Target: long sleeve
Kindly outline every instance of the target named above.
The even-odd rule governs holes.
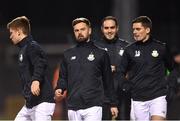
[[[28,49],[28,54],[30,61],[33,66],[34,67],[29,67],[32,68],[33,72],[31,72],[32,74],[32,81],[37,80],[41,83],[44,79],[43,78],[44,75],[47,67],[47,60],[45,56],[45,53],[41,49],[40,47],[35,45],[36,46],[30,46]]]
[[[110,102],[111,106],[116,106],[117,104],[117,99],[115,98],[117,98],[114,87],[114,82],[112,76],[112,74],[110,66],[110,62],[108,54],[107,53],[104,55],[103,64],[102,75],[103,83],[105,98],[109,98],[108,99]]]
[[[129,60],[128,55],[126,51],[127,50],[125,50],[119,65],[118,65],[116,73],[115,71],[115,76],[114,77],[116,81],[119,81],[119,87],[124,91],[129,91],[131,87],[132,86],[130,81],[127,80],[126,76],[129,64]]]
[[[68,74],[67,71],[67,64],[65,60],[65,58],[64,56],[60,66],[60,70],[59,74],[60,72],[59,77],[58,83],[56,89],[62,89],[63,91],[67,89]]]
[[[177,82],[178,76],[177,77],[178,73],[178,72],[175,68],[170,74],[168,77],[168,87],[171,88],[173,88],[176,92],[177,88]]]
[[[172,71],[173,67],[173,57],[172,57],[169,49],[165,44],[164,58],[164,62],[166,69],[169,69],[167,70]]]
[[[170,74],[170,76],[169,74],[167,81],[168,79],[168,89],[166,97],[166,100],[170,103],[173,101],[176,95],[177,91],[177,71],[174,69]]]

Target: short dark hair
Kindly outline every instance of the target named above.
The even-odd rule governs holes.
[[[30,33],[31,29],[29,19],[25,16],[21,16],[19,17],[18,17],[14,19],[10,22],[7,24],[7,29],[14,28],[15,29],[19,28],[22,29],[23,33],[23,34],[28,35]]]
[[[104,22],[104,21],[109,20],[113,20],[115,22],[116,26],[118,26],[118,22],[116,18],[113,16],[107,16],[103,18],[101,22],[102,27]]]
[[[90,28],[91,26],[91,25],[90,21],[86,18],[80,17],[81,18],[77,18],[72,21],[72,25],[73,27],[77,24],[82,22],[89,26]]]
[[[143,23],[141,24],[145,27],[151,28],[149,29],[152,30],[152,22],[150,18],[146,16],[140,16],[136,18],[132,21],[132,24],[137,23]]]

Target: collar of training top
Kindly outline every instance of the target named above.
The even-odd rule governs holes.
[[[135,43],[142,45],[146,45],[152,42],[153,38],[152,40],[152,37],[148,37],[150,38],[144,42],[142,41],[138,41]]]
[[[24,38],[22,38],[24,39],[20,41],[17,45],[17,46],[21,48],[25,46],[28,42],[29,41],[32,39],[32,36],[28,35],[30,36],[28,36]]]
[[[87,41],[79,42],[77,44],[78,48],[80,46],[88,46],[93,45],[93,41],[89,40],[87,43]]]

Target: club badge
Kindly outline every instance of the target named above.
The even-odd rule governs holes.
[[[153,50],[151,54],[153,57],[158,57],[159,55],[158,51],[157,50]]]
[[[94,54],[91,52],[87,58],[89,61],[93,61],[95,58]]]

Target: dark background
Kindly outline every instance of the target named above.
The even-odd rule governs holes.
[[[102,18],[108,15],[117,15],[120,23],[120,30],[119,35],[124,39],[131,42],[131,23],[132,19],[141,15],[149,16],[152,20],[153,24],[153,36],[161,41],[166,42],[170,49],[173,51],[174,48],[179,48],[180,44],[180,33],[180,18],[179,14],[180,8],[177,0],[120,0],[119,3],[129,1],[126,5],[131,4],[130,8],[126,6],[119,5],[120,8],[114,12],[114,8],[115,6],[114,2],[119,0],[26,0],[5,0],[1,1],[0,8],[0,119],[9,117],[9,119],[14,118],[13,116],[17,113],[12,106],[17,105],[12,102],[16,102],[16,97],[18,101],[20,93],[20,82],[18,76],[16,59],[17,61],[17,48],[12,45],[9,39],[9,34],[6,28],[6,24],[13,19],[19,16],[25,15],[29,18],[31,23],[32,29],[32,34],[37,41],[43,46],[48,54],[51,70],[51,76],[55,68],[61,57],[63,50],[69,47],[73,43],[72,36],[73,38],[71,24],[72,20],[78,17],[87,17],[91,21],[93,29],[93,38],[99,37],[100,33],[100,24]],[[130,17],[126,17],[127,10],[131,9],[129,13]],[[122,22],[130,26],[128,27],[123,27]],[[126,37],[127,33],[130,37]],[[118,12],[122,14],[118,15]],[[9,111],[13,113],[11,115]],[[180,107],[175,107],[179,109]],[[6,108],[10,107],[10,109]]]

